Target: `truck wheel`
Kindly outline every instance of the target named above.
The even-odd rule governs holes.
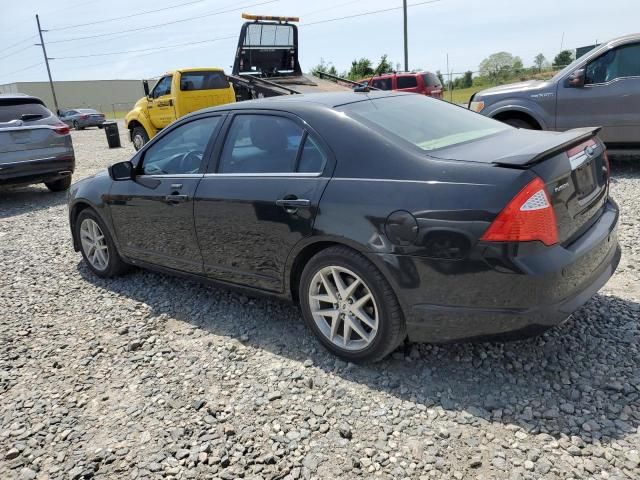
[[[504,120],[502,120],[502,122],[507,124],[516,128],[525,129],[536,129],[535,126],[525,120],[518,118],[508,118]]]
[[[140,150],[149,140],[149,138],[144,128],[142,127],[134,127],[132,131],[131,137],[132,139],[133,145],[136,151]]]

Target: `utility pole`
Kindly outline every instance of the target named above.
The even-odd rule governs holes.
[[[403,0],[403,6],[404,28],[404,68],[407,73],[409,71],[408,60],[408,39],[407,16],[407,0]]]
[[[39,44],[35,44],[42,47],[43,52],[46,66],[50,85],[55,107],[55,112],[57,116],[59,113],[59,107],[53,83],[49,63],[49,58],[48,58],[42,33],[47,31],[46,30],[42,30],[39,19],[39,17],[36,13],[36,18],[40,40],[42,42]]]

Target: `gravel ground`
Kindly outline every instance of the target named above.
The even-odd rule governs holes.
[[[53,194],[38,186],[0,191],[0,479],[237,478],[291,479],[308,478],[505,478],[516,479],[565,478],[640,479],[640,189],[640,166],[616,165],[612,190],[624,213],[619,230],[624,251],[619,270],[603,291],[564,324],[537,338],[519,342],[452,345],[408,345],[380,364],[362,367],[340,362],[320,348],[304,327],[298,310],[292,306],[139,270],[115,280],[100,280],[89,272],[71,246],[64,194]],[[83,177],[133,153],[128,141],[123,149],[108,150],[102,130],[73,132],[78,162],[76,178]]]

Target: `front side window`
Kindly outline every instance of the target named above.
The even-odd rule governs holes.
[[[283,117],[268,115],[236,115],[227,135],[221,158],[219,173],[290,173],[295,171],[295,165],[304,130],[291,120]]]
[[[423,96],[404,95],[400,96],[385,97],[348,104],[341,108],[347,115],[376,130],[380,130],[410,143],[425,151],[430,151],[485,137],[513,128],[505,124],[442,101],[431,99]]]
[[[640,44],[633,44],[623,46],[610,50],[587,65],[585,76],[585,84],[593,84],[606,83],[619,78],[640,76]]]
[[[182,125],[172,130],[151,145],[144,154],[142,169],[144,175],[169,175],[198,173],[202,164],[203,156],[209,142],[220,123],[220,117],[205,117]]]
[[[397,79],[397,88],[399,89],[412,88],[416,88],[417,86],[417,80],[415,76],[398,76]]]
[[[219,71],[202,71],[200,72],[187,72],[182,74],[180,80],[180,87],[181,91],[190,91],[214,89],[225,89],[229,87],[229,84],[223,72]]]
[[[154,88],[151,95],[153,98],[157,98],[161,96],[170,94],[171,88],[172,76],[165,76],[160,79]]]

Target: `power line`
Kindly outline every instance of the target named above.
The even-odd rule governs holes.
[[[206,14],[202,14],[197,16],[148,26],[114,32],[93,35],[60,40],[48,41],[49,44],[69,42],[80,40],[109,36],[125,33],[134,32],[152,29],[189,21],[236,11],[251,7],[263,5],[277,2],[278,0],[270,0],[246,5],[223,11],[218,11]]]
[[[38,63],[22,68],[18,70],[17,70],[4,74],[5,77],[11,76],[12,75],[29,69],[34,68],[37,66],[44,64],[44,62],[38,62]]]
[[[317,14],[326,11],[345,6],[355,3],[359,3],[363,0],[352,0],[350,1],[324,8],[301,14],[300,17],[303,18]]]
[[[16,46],[20,45],[37,37],[37,35],[33,35],[13,44],[6,47],[1,51],[4,51],[9,50]]]
[[[158,51],[177,48],[185,46],[188,46],[212,42],[228,39],[236,39],[238,35],[230,35],[232,36],[221,37],[193,42],[188,42],[161,47],[154,47],[142,49],[129,50],[125,51],[109,52],[74,56],[58,57],[51,58],[54,60],[62,60],[94,57],[115,55],[133,53],[152,51]]]
[[[194,4],[201,3],[208,0],[195,0],[162,8],[140,12],[135,13],[124,16],[117,17],[85,23],[77,24],[54,28],[50,28],[49,31],[59,31],[71,29],[84,26],[88,26],[93,25],[110,22],[118,20],[130,18],[135,15],[143,15],[177,8]]]
[[[343,20],[364,16],[387,12],[395,10],[404,9],[403,5],[377,10],[373,11],[363,12],[356,14],[340,17],[318,21],[309,23],[304,23],[300,26],[309,26]],[[408,4],[407,7],[412,7],[424,5],[431,4],[443,1],[444,0],[431,0],[410,4]]]
[[[33,47],[35,45],[27,45],[27,46],[8,54],[0,57],[0,60],[4,59],[22,52],[28,49]]]

